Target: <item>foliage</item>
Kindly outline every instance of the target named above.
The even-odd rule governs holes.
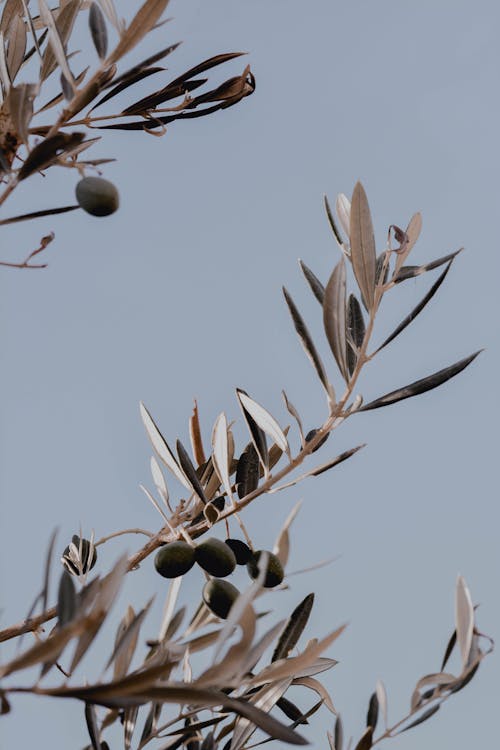
[[[324,332],[336,363],[342,386],[334,388],[333,375],[320,358],[314,339],[289,292],[283,290],[294,328],[326,396],[324,424],[304,434],[302,415],[283,391],[284,404],[295,426],[284,426],[263,406],[240,387],[235,393],[248,433],[247,443],[239,447],[223,410],[214,423],[210,448],[205,447],[196,403],[189,420],[190,450],[177,440],[173,449],[143,403],[140,413],[154,453],[150,465],[155,492],[142,488],[162,518],[158,530],[124,529],[96,541],[76,534],[63,552],[57,604],[47,608],[55,536],[49,547],[41,591],[25,621],[0,632],[2,642],[32,632],[36,639],[0,667],[2,713],[7,713],[17,693],[81,701],[92,749],[106,749],[105,730],[118,720],[122,722],[124,747],[211,749],[252,747],[255,729],[286,743],[306,744],[298,730],[322,706],[336,715],[335,703],[317,676],[337,665],[334,658],[324,655],[346,627],[341,624],[321,639],[302,640],[315,599],[311,592],[284,621],[274,623],[259,637],[257,601],[266,588],[276,592],[285,586],[290,544],[289,531],[299,507],[287,518],[272,550],[260,550],[242,520],[241,512],[260,496],[276,493],[335,468],[358,453],[363,444],[317,463],[312,457],[345,421],[361,412],[377,409],[434,389],[467,368],[479,352],[367,403],[354,391],[363,368],[410,325],[443,285],[457,252],[416,267],[407,262],[420,233],[421,215],[413,215],[405,230],[391,224],[384,249],[377,253],[370,211],[363,185],[357,182],[350,200],[341,193],[336,202],[337,220],[325,198],[327,216],[341,254],[325,286],[303,261],[300,269],[322,310]],[[41,0],[37,17],[23,0],[6,0],[0,24],[0,77],[3,96],[0,147],[4,201],[21,181],[57,165],[77,169],[81,176],[107,162],[80,158],[96,140],[68,127],[161,131],[174,120],[204,116],[237,103],[255,89],[249,68],[209,92],[192,97],[190,93],[207,82],[197,76],[239,54],[215,55],[158,90],[114,114],[96,116],[93,111],[143,79],[164,70],[154,65],[176,49],[174,44],[120,74],[115,65],[159,24],[168,0],[146,0],[128,25],[118,19],[111,0],[96,3],[68,0],[53,11]],[[476,627],[474,606],[464,578],[457,578],[455,626],[439,670],[417,680],[407,715],[391,726],[388,721],[386,688],[379,682],[369,700],[365,729],[354,748],[364,750],[424,722],[471,680],[492,644]],[[127,575],[154,554],[157,572],[171,580],[157,639],[143,643],[141,633],[152,599],[137,613],[129,605],[116,632],[113,650],[95,678],[75,685],[73,675],[101,630]],[[402,283],[440,267],[444,268],[421,301],[375,350],[371,347],[377,315],[385,295]],[[90,34],[100,60],[95,71],[72,72],[74,55],[69,51],[74,23],[82,10],[88,11]],[[108,573],[99,570],[98,548],[118,535],[143,533],[148,541],[129,558],[121,557]],[[195,564],[202,568],[207,579],[198,605],[184,626],[187,612],[176,605],[183,579]],[[57,70],[62,92],[35,110],[44,83]],[[315,703],[306,710],[292,703],[286,694],[293,685],[315,694]],[[248,587],[240,593],[229,580],[237,564],[248,567]],[[40,70],[38,83],[16,83],[20,69],[36,61]],[[79,206],[63,206],[2,220],[4,224],[72,210]],[[338,714],[328,741],[331,749],[343,750],[343,725]],[[222,540],[214,536],[215,526],[229,536],[228,518],[238,522],[243,539]],[[64,107],[51,125],[34,124],[34,118],[61,103]],[[12,676],[29,668],[38,670],[39,678],[22,686],[12,682]],[[455,646],[461,655],[459,675],[443,671]],[[51,241],[44,237],[40,247],[18,266],[34,268],[30,259]],[[108,53],[108,25],[116,31],[117,43]],[[178,490],[171,497],[165,471],[172,475]],[[163,710],[167,703],[177,707],[168,720]],[[46,634],[41,625],[56,618],[54,628]],[[56,669],[64,675],[62,683],[54,677]],[[202,653],[202,666],[192,660]],[[176,106],[162,106],[180,97]],[[276,706],[283,716],[270,714]]]

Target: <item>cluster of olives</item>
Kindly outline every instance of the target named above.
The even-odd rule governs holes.
[[[197,545],[193,546],[184,541],[174,541],[167,544],[158,551],[155,558],[155,567],[159,574],[167,578],[173,578],[186,574],[196,563],[213,577],[205,584],[202,595],[206,605],[214,614],[223,619],[227,618],[232,605],[240,593],[232,583],[221,579],[230,575],[238,564],[246,567],[251,578],[256,579],[259,574],[259,560],[264,551],[253,552],[243,541],[230,538],[224,541],[211,537]],[[280,584],[284,577],[283,568],[277,556],[267,551],[268,559],[267,571],[263,585],[267,588],[272,588]]]
[[[97,177],[85,177],[79,181],[76,187],[76,198],[80,207],[84,209],[89,214],[100,217],[107,216],[115,212],[119,206],[119,194],[117,189],[114,184],[107,180]]]

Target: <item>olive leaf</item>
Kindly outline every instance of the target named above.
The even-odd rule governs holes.
[[[425,721],[434,715],[438,711],[440,707],[440,703],[438,703],[426,710],[416,719],[396,733],[399,734],[417,726]]]
[[[326,195],[324,195],[324,204],[329,224],[336,239],[340,247],[343,248],[343,240],[339,230],[337,226]]]
[[[384,341],[377,349],[374,354],[378,353],[380,351],[391,342],[418,316],[435,294],[445,279],[450,269],[453,259],[453,257],[448,263],[445,269],[438,278],[423,298]]]
[[[24,180],[36,171],[39,171],[51,165],[58,157],[63,155],[82,142],[84,138],[84,133],[80,132],[74,132],[70,134],[60,133],[45,139],[32,149],[23,164],[18,173],[18,180]]]
[[[118,44],[108,57],[109,62],[116,62],[139,43],[151,30],[156,24],[165,10],[169,0],[146,0],[136,14],[127,28],[122,32],[120,40]]]
[[[326,286],[323,307],[323,320],[325,332],[331,349],[340,371],[345,380],[348,381],[349,375],[347,364],[346,343],[346,276],[345,261],[343,257],[335,267]]]
[[[151,443],[157,455],[183,486],[190,491],[192,491],[192,486],[179,465],[166,441],[142,401],[140,404],[140,411],[142,420]]]
[[[472,644],[474,625],[474,611],[469,590],[463,576],[458,576],[456,587],[455,611],[456,637],[461,656],[463,670],[467,667]]]
[[[256,423],[274,442],[283,452],[290,453],[290,451],[287,439],[282,429],[272,415],[263,407],[251,398],[244,392],[240,390],[238,393],[238,397],[245,411],[250,414]]]
[[[101,10],[96,2],[92,2],[90,8],[88,21],[92,39],[93,42],[98,55],[103,60],[106,56],[108,44],[108,38],[106,24],[104,16]]]
[[[257,452],[253,443],[249,443],[241,455],[238,461],[235,480],[238,497],[241,499],[252,492],[257,488],[259,479],[259,457]]]
[[[375,274],[376,262],[376,250],[371,216],[367,198],[362,184],[358,182],[354,189],[351,203],[350,216],[350,233],[351,257],[354,274],[360,290],[364,304],[369,311],[373,307],[376,278]]]
[[[369,750],[372,746],[373,733],[373,729],[370,725],[365,731],[361,738],[357,744],[354,750]]]
[[[283,292],[287,304],[297,333],[307,355],[312,363],[325,390],[328,396],[332,397],[332,389],[329,383],[324,366],[315,347],[310,334],[294,302],[285,287],[283,287]]]
[[[296,607],[290,616],[282,633],[272,656],[271,662],[277,661],[282,658],[286,658],[296,645],[306,626],[314,603],[314,593],[311,593]]]
[[[241,389],[236,389],[237,397],[254,446],[259,458],[265,473],[267,474],[269,465],[269,453],[265,433],[245,407],[240,395],[249,396]]]
[[[325,293],[325,289],[323,285],[316,276],[306,264],[300,259],[299,261],[300,266],[305,278],[318,302],[319,302],[322,307],[323,305]]]
[[[201,501],[205,504],[208,502],[205,493],[197,475],[196,470],[191,460],[187,451],[180,440],[177,438],[176,447],[180,466],[192,489],[198,496]]]
[[[426,377],[416,381],[404,387],[391,392],[361,407],[358,411],[359,412],[380,408],[423,393],[433,389],[437,387],[458,374],[463,370],[480,354],[482,350],[478,351],[454,364]]]
[[[392,279],[394,283],[399,283],[406,280],[423,274],[453,260],[462,250],[464,248],[460,248],[459,250],[423,265],[417,266],[402,266],[396,275]]]

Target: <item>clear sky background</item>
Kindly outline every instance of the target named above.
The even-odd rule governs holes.
[[[378,244],[382,249],[389,223],[405,226],[414,211],[423,212],[424,228],[413,262],[425,262],[464,246],[440,293],[414,324],[369,367],[358,388],[369,399],[441,368],[484,346],[486,350],[464,374],[429,395],[351,419],[317,455],[324,460],[363,441],[368,448],[341,467],[290,492],[259,500],[246,515],[256,546],[269,547],[297,498],[304,503],[293,530],[290,571],[334,555],[341,557],[328,568],[290,578],[290,591],[261,600],[282,618],[312,589],[318,593],[307,636],[320,635],[348,620],[350,627],[330,651],[341,663],[325,679],[350,735],[361,736],[369,697],[379,677],[387,684],[391,721],[405,714],[416,679],[438,669],[453,624],[455,576],[464,574],[477,604],[480,628],[494,637],[499,635],[498,389],[499,375],[498,317],[499,93],[498,4],[490,0],[397,2],[382,0],[339,2],[176,0],[168,9],[173,18],[129,62],[182,38],[185,43],[169,60],[169,78],[215,53],[244,49],[250,55],[219,74],[239,73],[248,59],[257,78],[257,92],[238,106],[204,120],[174,124],[162,140],[139,133],[106,135],[94,153],[119,158],[103,172],[120,187],[122,207],[114,217],[98,220],[80,212],[3,231],[2,259],[21,259],[50,228],[57,232],[44,272],[1,271],[1,538],[1,625],[21,620],[38,589],[48,537],[58,525],[60,551],[80,526],[100,536],[125,527],[158,528],[158,517],[137,486],[149,483],[149,446],[139,419],[138,402],[143,398],[168,438],[188,440],[187,422],[196,396],[207,441],[218,412],[240,418],[233,388],[242,386],[286,424],[280,391],[284,387],[311,429],[323,419],[322,392],[296,338],[280,291],[286,283],[306,318],[333,373],[335,366],[323,340],[318,306],[301,278],[296,259],[302,257],[325,282],[339,255],[322,208],[322,194],[349,193],[361,178],[370,199]],[[487,658],[473,682],[428,723],[387,744],[402,750],[432,747],[463,749],[488,745],[498,736],[498,657]],[[1,724],[2,747],[82,748],[87,741],[82,707],[18,698]],[[26,181],[3,215],[72,202],[76,174],[53,170],[51,177]],[[121,609],[130,600],[137,609],[156,591],[158,603],[142,634],[154,638],[166,588],[149,561],[128,578]],[[380,339],[418,302],[433,279],[410,281],[390,297],[381,319]],[[314,747],[324,748],[332,718],[325,709],[306,732]],[[107,544],[101,555],[104,570],[123,550],[134,551],[140,541],[133,536]],[[202,584],[201,574],[187,577],[182,599],[196,607]],[[99,674],[99,649],[84,665],[89,680]],[[109,630],[102,637],[104,654],[113,635]]]

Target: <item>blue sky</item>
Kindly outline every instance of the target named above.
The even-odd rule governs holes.
[[[293,531],[291,571],[339,554],[331,567],[292,578],[276,609],[281,617],[312,589],[318,594],[308,633],[311,638],[348,620],[349,628],[331,651],[341,663],[326,679],[349,735],[360,737],[370,693],[379,677],[388,686],[390,719],[402,717],[417,678],[438,668],[452,625],[456,574],[464,575],[479,607],[479,626],[495,638],[500,623],[497,478],[499,346],[496,307],[499,273],[497,220],[499,200],[498,6],[492,2],[317,2],[308,6],[294,1],[214,2],[171,2],[172,22],[161,28],[136,57],[183,38],[184,43],[168,62],[172,77],[214,53],[244,49],[257,80],[256,93],[236,107],[203,120],[172,125],[162,140],[139,134],[107,134],[94,153],[118,158],[103,173],[120,187],[122,209],[110,219],[96,220],[80,212],[4,230],[3,259],[21,258],[50,229],[57,231],[44,272],[2,271],[0,313],[3,360],[1,409],[2,577],[2,623],[20,620],[37,590],[47,539],[57,525],[61,550],[80,525],[99,536],[125,527],[157,528],[157,517],[137,487],[149,482],[149,447],[139,418],[138,401],[143,399],[171,441],[178,435],[186,443],[193,397],[197,398],[207,440],[218,412],[238,418],[234,389],[241,386],[286,423],[280,392],[284,387],[311,427],[322,421],[324,406],[322,392],[295,336],[280,290],[283,283],[291,290],[333,372],[335,366],[323,342],[317,305],[303,282],[296,260],[301,257],[325,282],[339,255],[321,206],[323,194],[350,193],[359,178],[368,192],[379,248],[391,223],[404,226],[415,211],[423,211],[424,229],[413,262],[425,262],[464,246],[441,291],[410,329],[371,364],[358,388],[369,399],[434,371],[484,346],[486,350],[464,374],[432,394],[350,420],[318,455],[325,459],[363,441],[369,445],[347,464],[294,490],[261,500],[246,515],[257,546],[269,546],[296,500],[304,502]],[[466,748],[486,743],[496,734],[497,656],[484,662],[476,679],[432,720],[393,742],[401,750],[415,750],[424,746]],[[81,708],[19,699],[1,727],[6,747],[24,747],[43,736],[55,750],[86,744]],[[27,181],[5,209],[5,215],[71,202],[76,175],[65,172]],[[419,301],[432,280],[427,277],[399,288],[380,317],[380,338]],[[148,562],[127,581],[126,599],[139,608],[153,592],[158,594],[150,632],[154,632],[164,588]],[[325,710],[308,731],[314,747],[324,747],[331,719]],[[102,553],[103,566],[138,543],[134,538],[111,542]],[[187,579],[184,600],[197,601],[202,579]],[[233,62],[227,70],[240,72],[246,60]]]

